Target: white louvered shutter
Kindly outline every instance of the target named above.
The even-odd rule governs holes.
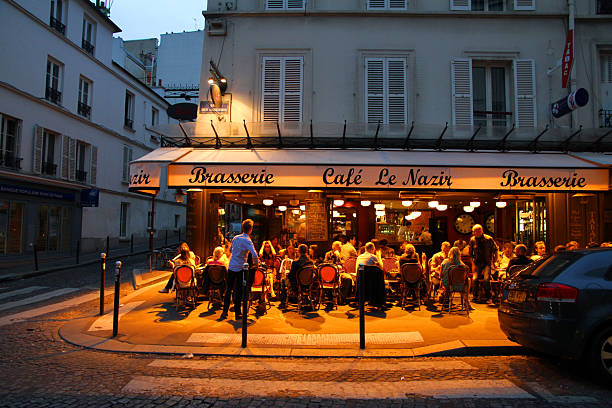
[[[98,150],[96,146],[91,146],[91,150],[90,169],[90,184],[95,185],[97,181],[97,158]]]
[[[367,0],[367,8],[376,10],[377,9],[406,9],[407,0]]]
[[[300,9],[304,9],[304,0],[266,0],[266,9],[275,10],[292,9],[290,10]]]
[[[452,103],[452,125],[473,125],[473,110],[472,87],[472,68],[471,59],[462,59],[458,58],[451,61]]]
[[[302,58],[296,57],[298,58],[284,58],[283,89],[283,113],[282,117],[284,122],[302,122],[302,90],[303,68]]]
[[[407,0],[388,0],[389,2],[389,8],[392,9],[406,9],[407,5]]]
[[[284,5],[284,0],[266,0],[266,9],[283,9]]]
[[[66,135],[62,135],[61,166],[61,178],[68,180],[70,175],[70,137]]]
[[[380,58],[368,58],[366,61],[366,115],[365,113],[366,122],[371,123],[384,122],[384,99],[385,95],[384,90],[384,59]]]
[[[514,0],[514,10],[536,10],[535,4],[535,0]]]
[[[287,5],[286,6],[287,9],[304,9],[304,0],[286,0]]]
[[[386,81],[387,87],[386,91],[387,95],[386,105],[387,115],[387,119],[384,123],[395,124],[402,124],[406,123],[406,61],[402,58],[390,58],[386,60],[386,70],[387,76]]]
[[[34,126],[33,147],[33,156],[32,169],[34,173],[39,174],[41,173],[42,161],[42,154],[43,132],[43,128],[37,125]]]
[[[264,122],[276,122],[280,120],[281,78],[281,71],[282,59],[265,57],[263,60],[262,79],[262,114]]]
[[[471,0],[450,0],[450,9],[453,10],[471,10]]]
[[[535,68],[535,60],[529,59],[518,59],[514,61],[514,86],[516,127],[535,127],[537,123]]]
[[[370,9],[384,9],[385,7],[385,0],[368,0],[367,3],[367,8]]]
[[[76,139],[70,138],[69,157],[69,180],[74,181],[76,178],[76,154],[77,146]]]

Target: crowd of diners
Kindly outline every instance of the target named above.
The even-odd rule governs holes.
[[[333,265],[338,270],[339,304],[353,303],[356,299],[357,272],[361,266],[377,267],[384,279],[390,300],[395,290],[389,283],[401,278],[400,273],[403,264],[410,263],[418,267],[422,274],[421,296],[431,302],[445,302],[448,296],[449,272],[453,267],[461,265],[468,267],[465,282],[467,292],[471,294],[473,302],[480,303],[496,302],[499,297],[500,283],[507,279],[514,267],[523,267],[534,262],[540,262],[552,253],[579,249],[578,243],[573,241],[557,246],[550,252],[543,241],[536,242],[530,251],[524,244],[498,240],[484,233],[482,225],[474,224],[469,241],[442,242],[440,249],[428,259],[425,253],[419,253],[411,243],[404,242],[397,251],[388,245],[387,241],[373,239],[365,243],[358,243],[355,236],[340,235],[332,242],[330,251],[321,254],[317,245],[308,245],[294,241],[281,245],[277,237],[263,241],[258,251],[250,237],[253,227],[253,220],[242,221],[242,233],[229,240],[224,237],[220,230],[215,242],[219,244],[203,264],[184,241],[180,244],[177,254],[170,262],[170,266],[190,265],[194,268],[201,294],[207,296],[209,282],[206,273],[206,265],[220,265],[227,269],[223,300],[223,307],[220,319],[227,318],[231,300],[233,297],[235,318],[241,318],[242,272],[245,262],[252,270],[258,268],[264,273],[267,290],[256,295],[263,306],[264,295],[273,301],[279,301],[279,307],[284,310],[295,298],[299,285],[297,275],[302,268],[312,266],[315,281],[318,268],[324,265]],[[171,276],[166,286],[159,292],[168,293],[173,287],[175,276]],[[599,243],[591,242],[585,247],[612,247],[610,242]],[[386,302],[380,309],[388,308],[390,303]],[[473,310],[468,300],[467,306]]]

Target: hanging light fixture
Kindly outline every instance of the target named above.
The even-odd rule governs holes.
[[[503,201],[497,201],[496,203],[496,207],[499,208],[505,208],[507,206],[507,202]]]
[[[436,208],[439,204],[439,202],[435,200],[433,200],[428,202],[428,207],[432,208]]]
[[[262,201],[265,206],[270,206],[274,204],[272,203],[274,203],[272,199],[265,199]]]
[[[333,201],[334,205],[335,206],[340,207],[344,205],[344,200],[340,199],[336,199]]]
[[[292,212],[293,214],[298,215],[300,212],[300,210],[298,209],[293,209]]]
[[[409,200],[405,200],[401,202],[404,207],[408,207],[412,205],[413,203],[413,201]]]
[[[290,205],[296,207],[294,206],[298,206],[299,202],[299,200],[295,199],[291,199],[289,202]]]
[[[374,207],[377,211],[381,211],[385,209],[385,204],[383,203],[376,203],[375,205],[374,203]]]
[[[305,211],[306,210],[306,206],[303,204],[299,206],[299,207],[301,211]]]
[[[476,208],[480,207],[481,203],[478,201],[471,201],[470,204],[471,207]]]
[[[223,208],[218,208],[218,214],[221,216],[225,215],[225,209]]]
[[[474,211],[474,207],[470,206],[465,206],[464,205],[463,210],[466,212],[470,213]]]
[[[422,214],[422,212],[418,211],[414,211],[412,212],[406,216],[405,215],[405,219],[409,220],[413,220],[421,216]]]
[[[440,204],[435,208],[439,211],[443,211],[447,210],[448,206],[449,205],[444,204]]]
[[[385,215],[386,214],[384,210],[376,210],[375,215],[376,213],[376,216],[380,217]]]
[[[278,210],[282,212],[286,211],[287,210],[287,206],[281,205],[279,207],[278,205]]]
[[[332,214],[333,218],[338,218],[340,217],[340,213],[338,212],[339,211],[333,210]]]
[[[362,206],[366,207],[371,205],[371,201],[367,200],[362,200],[361,203]]]
[[[305,220],[306,219],[306,215],[305,214],[301,214],[303,215],[300,215],[299,219],[301,220]]]

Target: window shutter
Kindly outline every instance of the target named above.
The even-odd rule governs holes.
[[[471,10],[471,0],[450,0],[450,9],[453,10],[463,10],[467,11]]]
[[[516,127],[535,127],[537,123],[536,100],[535,65],[535,60],[529,59],[522,59],[518,60],[514,60],[514,84],[515,106]]]
[[[262,102],[263,122],[276,122],[280,120],[280,102],[281,80],[281,67],[282,59],[278,58],[270,58],[266,57],[263,59],[262,80]]]
[[[394,9],[406,9],[407,5],[407,0],[389,0],[389,8]]]
[[[14,154],[17,159],[21,156],[20,151],[21,139],[22,125],[22,121],[20,120],[18,121],[17,122],[17,126],[15,138]]]
[[[98,150],[96,146],[91,146],[91,153],[90,166],[91,164],[90,173],[90,184],[95,185],[97,181],[97,156]]]
[[[304,9],[304,0],[286,0],[287,2],[287,9]]]
[[[69,142],[69,180],[74,181],[76,178],[76,139],[70,137]]]
[[[452,125],[473,125],[473,110],[472,87],[472,68],[471,59],[462,59],[458,58],[451,61],[452,101]]]
[[[61,166],[61,178],[65,179],[69,179],[70,173],[70,168],[69,170],[70,162],[70,137],[66,135],[62,135],[62,143]]]
[[[367,58],[366,63],[366,122],[371,123],[384,122],[384,60],[380,58]]]
[[[266,9],[283,9],[283,5],[284,1],[282,0],[266,0]]]
[[[302,122],[302,89],[303,67],[302,58],[286,58],[284,62],[284,86],[283,109],[283,121],[288,122]]]
[[[385,7],[385,0],[368,0],[367,8],[370,9],[384,9]]]
[[[387,95],[387,99],[388,119],[385,123],[394,124],[402,124],[406,123],[406,60],[401,58],[399,59],[387,59],[387,80],[388,84]]]
[[[33,162],[32,169],[34,173],[39,174],[41,173],[42,161],[42,152],[43,132],[43,128],[35,124],[34,130],[33,153]]]
[[[514,0],[514,10],[535,10],[535,0]]]

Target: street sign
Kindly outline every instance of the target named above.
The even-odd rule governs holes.
[[[567,85],[569,78],[573,62],[573,55],[574,51],[573,40],[573,30],[569,30],[563,55],[562,68],[562,88],[567,88]]]

